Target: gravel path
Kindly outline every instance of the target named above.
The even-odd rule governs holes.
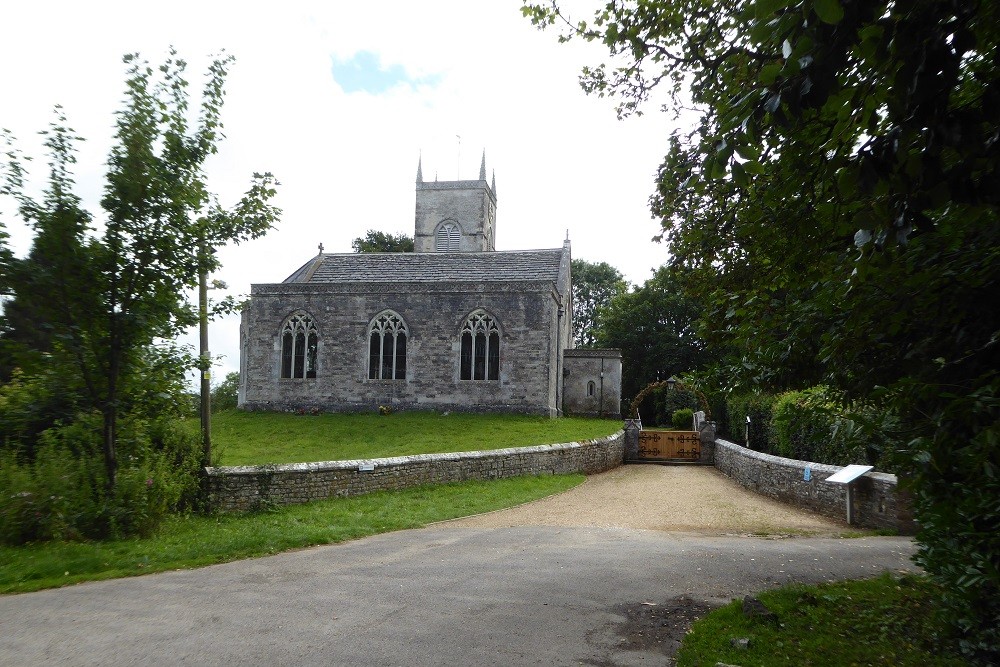
[[[718,535],[837,535],[850,529],[846,523],[786,504],[746,490],[712,467],[691,466],[627,465],[608,472],[588,477],[583,484],[563,493],[513,508],[442,523],[441,526],[494,528],[518,526],[543,526],[625,528]]]

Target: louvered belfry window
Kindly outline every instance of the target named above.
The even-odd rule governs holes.
[[[435,238],[435,252],[458,252],[460,248],[461,231],[458,225],[452,222],[447,222],[438,227]]]
[[[368,378],[374,380],[404,380],[406,376],[406,358],[407,328],[405,323],[400,316],[391,311],[385,311],[372,320],[369,330],[369,369]]]
[[[461,341],[460,376],[462,380],[499,380],[499,360],[500,332],[495,320],[484,312],[478,311],[470,316],[463,327]]]
[[[311,317],[305,313],[297,312],[290,316],[282,326],[281,343],[281,378],[315,378],[318,343],[318,336],[317,329]]]

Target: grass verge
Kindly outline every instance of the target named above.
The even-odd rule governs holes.
[[[262,513],[172,517],[155,537],[101,542],[49,542],[16,547],[0,547],[0,593],[25,592],[77,583],[209,565],[315,545],[335,543],[385,532],[420,527],[429,523],[509,507],[563,491],[584,481],[582,475],[528,477],[439,485],[289,506]]]
[[[218,465],[255,465],[389,457],[416,454],[484,450],[585,440],[610,435],[621,428],[621,421],[566,417],[555,419],[540,416],[512,415],[445,414],[430,412],[404,412],[387,415],[370,413],[301,415],[282,413],[223,411],[212,416],[213,449],[218,453]],[[196,430],[199,426],[193,419],[189,425]]]
[[[794,585],[760,594],[759,598],[777,617],[777,623],[747,618],[742,611],[742,601],[737,601],[712,612],[695,623],[676,656],[678,667],[690,667],[720,663],[752,667],[768,667],[780,665],[839,666],[850,665],[948,667],[968,664],[949,645],[937,639],[941,626],[936,617],[934,585],[925,577],[884,575],[875,579],[843,582],[816,586]],[[737,638],[750,638],[750,648],[740,650],[730,643]]]

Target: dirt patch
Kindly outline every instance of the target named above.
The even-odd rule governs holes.
[[[696,601],[686,596],[681,596],[658,604],[647,602],[624,605],[620,605],[616,611],[626,617],[627,621],[619,625],[616,629],[621,638],[620,647],[625,650],[642,650],[659,652],[669,657],[673,657],[679,648],[682,640],[689,631],[693,623],[717,607],[706,603]]]
[[[611,648],[611,653],[600,657],[591,657],[580,662],[597,667],[617,667],[622,664],[631,664],[635,661],[626,658],[622,663],[622,651],[638,652],[648,660],[650,653],[663,655],[671,666],[683,639],[696,621],[719,605],[696,601],[686,595],[658,602],[648,601],[618,605],[611,610],[615,618],[622,619],[587,634],[587,643],[606,651]],[[609,647],[605,642],[613,644]]]

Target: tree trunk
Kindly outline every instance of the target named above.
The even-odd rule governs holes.
[[[120,370],[120,361],[116,343],[113,339],[110,343],[111,348],[108,369],[106,402],[103,410],[104,424],[104,438],[103,449],[107,480],[107,486],[110,493],[115,490],[118,464],[116,450],[117,432],[117,382]]]
[[[103,449],[105,465],[107,477],[107,486],[109,491],[113,491],[116,484],[117,465],[116,446],[116,431],[117,409],[112,405],[108,405],[104,411],[104,440]]]

